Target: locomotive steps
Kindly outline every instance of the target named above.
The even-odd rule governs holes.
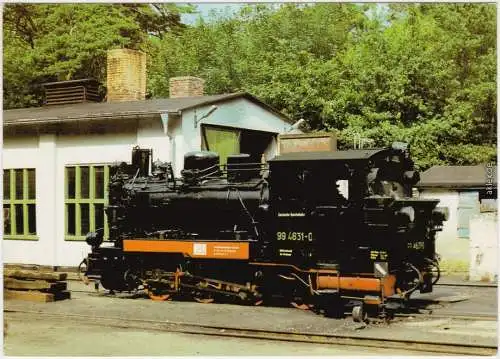
[[[66,273],[43,271],[35,269],[4,268],[4,299],[15,299],[38,302],[53,302],[57,300],[70,299],[70,292],[67,290]]]

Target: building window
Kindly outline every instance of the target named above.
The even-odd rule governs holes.
[[[480,213],[479,199],[479,195],[478,191],[471,190],[473,191],[462,191],[458,192],[459,197],[459,201],[457,211],[457,229],[458,237],[468,239],[470,234],[470,219],[476,214]]]
[[[226,165],[228,156],[243,153],[250,155],[251,163],[261,163],[263,155],[276,138],[276,134],[272,133],[252,130],[240,129],[211,125],[201,125],[201,131],[202,141],[201,146],[202,150],[216,151],[219,155],[221,165]]]
[[[11,239],[37,240],[36,217],[36,170],[32,168],[28,169],[5,169],[3,173],[3,187],[4,199],[3,203],[4,225],[4,239]]]
[[[215,152],[219,154],[220,165],[226,165],[228,156],[240,153],[240,140],[241,132],[240,130],[203,125],[202,128],[202,150],[207,150]]]
[[[104,239],[107,240],[109,236],[109,231],[104,210],[108,202],[109,165],[81,165],[79,166],[67,166],[65,169],[65,240],[84,240],[87,233],[94,231],[100,228],[104,228]]]

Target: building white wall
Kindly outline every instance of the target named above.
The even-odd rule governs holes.
[[[237,128],[267,132],[276,133],[284,133],[291,126],[275,114],[252,102],[244,98],[240,98],[225,102],[219,106],[212,114],[199,122],[196,128],[194,126],[194,119],[195,111],[191,109],[183,112],[183,119],[184,125],[188,125],[185,130],[192,136],[186,137],[191,139],[192,143],[201,145],[200,129],[200,124],[207,124]],[[197,118],[199,119],[210,110],[212,105],[197,107],[196,112]]]
[[[152,148],[153,152],[153,161],[159,160],[163,162],[166,161],[171,161],[170,152],[170,139],[165,133],[161,122],[159,118],[152,118],[138,121],[137,138],[137,144],[142,148]]]
[[[36,209],[37,241],[17,240],[3,240],[3,262],[8,263],[15,263],[60,266],[77,266],[90,250],[89,246],[83,241],[65,241],[65,190],[65,167],[69,165],[102,164],[112,164],[118,162],[130,163],[132,147],[137,146],[153,149],[153,160],[174,161],[175,172],[178,177],[183,166],[184,153],[201,149],[201,123],[194,127],[194,110],[184,111],[183,116],[172,116],[165,130],[159,116],[154,118],[137,120],[135,124],[125,124],[119,120],[110,123],[104,130],[90,131],[83,126],[73,128],[72,133],[46,134],[27,136],[4,137],[3,152],[3,168],[36,168]],[[286,129],[288,125],[280,118],[247,100],[240,99],[220,104],[218,110],[201,122],[217,125],[278,133]],[[266,151],[266,157],[273,157],[277,145],[273,142]],[[212,106],[207,106],[197,109],[198,118],[206,113]]]
[[[77,266],[89,251],[90,247],[83,241],[64,241],[65,224],[64,220],[65,216],[64,192],[65,184],[64,172],[67,165],[97,164],[112,164],[116,162],[131,162],[131,155],[132,147],[138,144],[137,131],[120,132],[119,131],[104,134],[68,135],[61,135],[57,137],[57,148],[55,180],[57,190],[53,193],[56,203],[55,217],[58,219],[56,223],[55,265],[62,266]],[[43,201],[39,203],[43,206]]]
[[[481,213],[472,217],[470,221],[470,256],[469,279],[475,281],[487,281],[496,282],[498,279],[498,224],[496,211],[495,212]]]
[[[460,272],[467,272],[469,263],[469,240],[458,237],[457,227],[458,223],[458,213],[459,195],[457,191],[444,189],[427,189],[420,192],[420,198],[436,199],[440,200],[438,207],[448,207],[449,216],[448,220],[444,222],[443,230],[437,233],[436,240],[436,251],[441,257],[441,261],[445,270]]]
[[[182,126],[179,127],[180,131],[175,134],[175,150],[177,154],[175,168],[176,166],[176,175],[180,176],[180,171],[183,167],[183,154],[192,151],[200,150],[202,142],[201,125],[206,124],[242,129],[254,130],[276,134],[282,133],[289,129],[290,125],[275,114],[244,98],[241,98],[225,102],[219,105],[217,109],[206,118],[202,119],[195,128],[195,117],[199,120],[212,109],[212,105],[198,107],[196,110],[190,109],[182,112]],[[277,145],[274,139],[265,152],[266,159],[274,157],[277,152]]]
[[[3,262],[8,263],[15,263],[66,266],[77,266],[90,249],[84,241],[65,241],[65,206],[64,201],[65,175],[65,167],[69,165],[102,164],[111,164],[122,161],[130,163],[132,148],[137,145],[153,149],[155,159],[168,160],[169,147],[168,138],[159,126],[151,122],[140,125],[137,129],[122,129],[118,126],[112,131],[96,134],[43,134],[39,136],[25,137],[5,138],[3,150],[3,168],[36,168],[36,209],[37,241],[19,240],[3,240]]]
[[[54,135],[44,135],[25,137],[19,136],[14,139],[4,137],[2,162],[4,169],[27,168],[36,168],[36,224],[38,240],[2,240],[3,262],[8,263],[21,263],[47,265],[52,265],[56,259],[53,239],[55,238],[54,225],[55,220],[54,213],[54,167],[55,149],[53,143]]]

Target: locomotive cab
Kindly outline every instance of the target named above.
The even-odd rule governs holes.
[[[331,152],[287,153],[270,161],[270,206],[273,219],[269,231],[274,239],[272,247],[275,260],[279,262],[288,262],[307,267],[334,268],[341,273],[368,273],[379,278],[397,275],[397,282],[391,291],[408,294],[417,288],[424,292],[432,291],[432,285],[436,280],[437,263],[435,251],[435,232],[441,229],[442,219],[438,221],[435,209],[438,201],[415,199],[411,197],[413,185],[419,180],[418,172],[414,170],[407,146],[397,142],[393,147],[385,149],[352,150]]]

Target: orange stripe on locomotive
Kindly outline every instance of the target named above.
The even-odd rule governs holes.
[[[394,275],[390,275],[383,278],[350,277],[336,276],[317,276],[317,289],[329,289],[374,292],[382,292],[385,297],[393,295],[395,292],[395,286],[396,278]]]
[[[237,259],[242,260],[249,259],[249,242],[213,241],[185,241],[163,240],[133,239],[128,239],[123,241],[123,248],[124,252],[136,252],[159,253],[181,253],[186,257],[213,259]]]

